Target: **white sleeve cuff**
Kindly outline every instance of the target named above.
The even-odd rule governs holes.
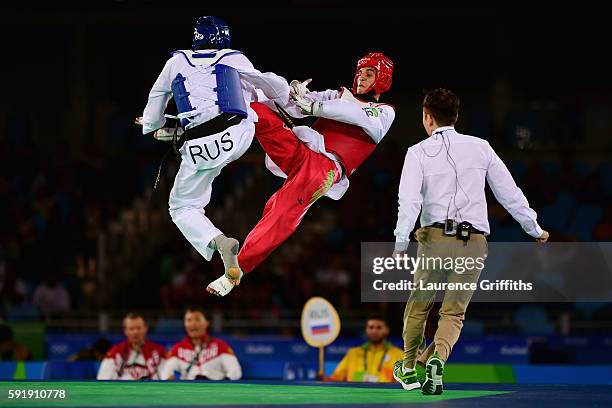
[[[164,117],[161,121],[153,123],[149,123],[145,122],[144,121],[142,129],[143,135],[153,132],[161,128],[165,125],[166,121]]]
[[[537,224],[536,223],[536,227],[534,231],[533,230],[531,235],[530,233],[530,235],[535,238],[540,238],[543,233],[543,229]]]

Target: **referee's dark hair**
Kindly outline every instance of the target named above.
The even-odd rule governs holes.
[[[452,91],[442,88],[438,88],[425,93],[426,94],[423,101],[423,109],[432,116],[436,123],[441,126],[452,126],[457,122],[460,103],[459,99]]]

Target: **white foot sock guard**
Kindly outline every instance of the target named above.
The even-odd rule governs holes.
[[[240,281],[244,274],[243,273],[239,266],[237,256],[239,248],[239,242],[233,238],[229,238],[224,235],[219,235],[210,242],[209,246],[219,252],[225,267],[225,273],[220,277],[208,285],[207,290],[210,293],[221,297],[226,295],[236,286],[240,284]]]

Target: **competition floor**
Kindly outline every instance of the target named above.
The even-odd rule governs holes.
[[[414,405],[426,407],[466,407],[525,408],[535,406],[539,408],[553,407],[557,408],[572,407],[603,407],[612,406],[612,386],[569,385],[522,385],[448,384],[441,396],[422,396],[418,390],[409,392],[403,390],[396,384],[381,385],[302,382],[298,383],[288,383],[256,381],[215,383],[209,382],[112,382],[78,381],[72,382],[22,381],[18,382],[0,382],[0,407],[150,407],[195,407],[199,406],[248,407],[280,407],[291,406],[326,407],[404,407]],[[66,389],[68,398],[61,400],[8,399],[9,389],[16,390],[47,389]]]

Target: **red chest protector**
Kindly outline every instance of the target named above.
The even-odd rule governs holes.
[[[324,139],[326,151],[334,154],[341,163],[344,168],[347,177],[351,175],[372,153],[376,149],[376,144],[372,139],[361,127],[337,121],[324,118],[319,118],[311,127],[321,134]],[[370,105],[357,99],[349,92],[344,88],[340,98],[369,108]]]
[[[322,134],[325,142],[325,149],[336,156],[346,171],[346,177],[350,176],[370,155],[376,149],[376,143],[367,135],[363,129],[357,126],[344,123],[324,118],[320,118],[313,124],[312,128]]]

